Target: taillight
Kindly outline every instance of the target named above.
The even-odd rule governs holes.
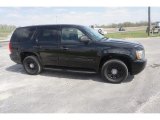
[[[10,41],[9,43],[9,50],[11,54],[12,52],[12,46]]]

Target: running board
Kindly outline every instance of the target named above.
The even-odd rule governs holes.
[[[92,70],[78,69],[62,68],[53,68],[47,67],[43,69],[50,70],[60,71],[69,72],[82,73],[88,73],[93,74],[94,72],[94,74],[98,72]]]

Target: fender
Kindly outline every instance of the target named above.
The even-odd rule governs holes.
[[[111,49],[106,49],[102,50],[102,54],[101,57],[113,55],[116,56],[114,55],[118,56],[122,56],[126,57],[131,60],[134,60],[135,56],[134,57],[133,51],[131,51],[121,48],[115,48]]]
[[[26,55],[34,55],[38,57],[38,59],[43,66],[42,58],[41,60],[41,58],[39,54],[39,53],[32,51],[23,51],[19,52],[20,57],[21,56]],[[21,61],[22,63],[22,59],[21,57]]]

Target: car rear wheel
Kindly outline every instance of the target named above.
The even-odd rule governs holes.
[[[126,79],[128,76],[128,69],[124,62],[121,61],[116,59],[111,59],[113,60],[108,60],[107,63],[106,61],[102,67],[101,74],[102,78],[107,81],[113,83],[119,83],[125,80],[126,80]]]
[[[42,70],[42,66],[38,60],[37,57],[33,56],[28,56],[26,57],[25,57],[23,61],[23,65],[25,70],[28,74],[33,75],[39,74]]]

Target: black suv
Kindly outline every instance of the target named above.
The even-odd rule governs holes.
[[[101,73],[102,78],[110,82],[115,83],[119,83],[127,78],[128,74],[134,75],[142,71],[145,67],[146,63],[144,47],[141,44],[133,42],[129,42],[121,40],[107,38],[100,34],[92,28],[80,25],[40,25],[36,26],[30,26],[17,28],[14,32],[11,38],[9,45],[10,53],[11,51],[10,57],[14,62],[18,63],[23,64],[24,68],[27,73],[32,75],[40,73],[44,67],[60,68],[62,69],[89,70]]]

